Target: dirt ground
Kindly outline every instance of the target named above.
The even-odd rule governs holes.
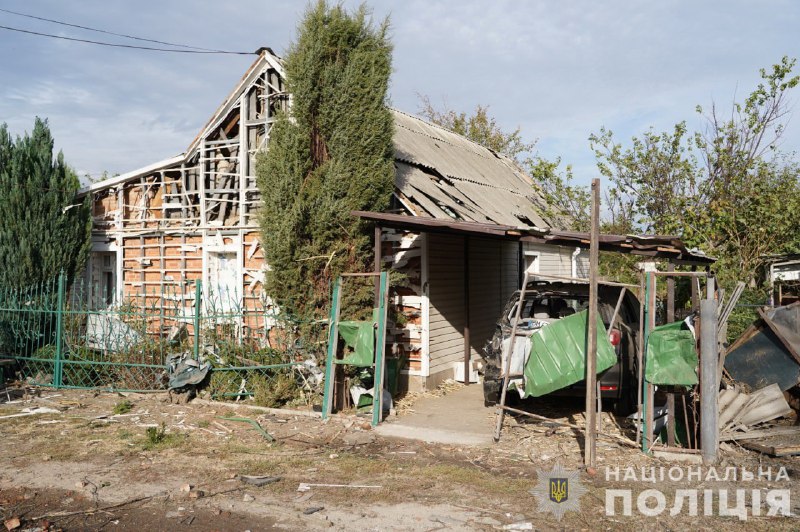
[[[755,530],[798,529],[800,522],[796,517],[715,517],[662,514],[658,517],[605,515],[605,488],[620,486],[603,475],[604,467],[669,467],[673,465],[606,438],[598,441],[598,472],[580,471],[580,480],[587,491],[580,500],[580,512],[567,512],[559,522],[551,513],[540,512],[530,490],[536,486],[537,469],[550,470],[557,462],[570,471],[582,469],[582,439],[570,429],[508,417],[500,443],[487,447],[458,447],[379,437],[370,429],[367,418],[351,414],[334,416],[327,422],[306,413],[275,413],[235,404],[196,400],[186,404],[173,403],[167,394],[124,394],[88,391],[16,388],[0,391],[0,457],[5,465],[0,472],[0,505],[5,523],[17,530],[166,530],[220,531],[271,530],[478,530],[515,529],[621,530],[730,529]],[[800,458],[774,459],[733,447],[723,454],[720,467],[785,467],[791,479],[793,513],[799,513],[800,494],[794,490],[800,471]],[[575,423],[581,422],[581,401],[562,400],[529,404],[538,414]],[[624,421],[606,416],[604,431],[624,436],[628,431]],[[268,477],[271,482],[259,487],[243,481],[244,476]],[[686,487],[710,487],[701,483],[658,486],[667,493]],[[276,440],[271,442],[250,423],[221,418],[251,419]],[[652,489],[653,485],[638,484],[636,490]]]

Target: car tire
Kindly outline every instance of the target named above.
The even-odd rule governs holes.
[[[483,385],[484,399],[484,406],[487,407],[493,406],[499,403],[500,399],[501,382],[496,380],[490,380],[484,379]]]

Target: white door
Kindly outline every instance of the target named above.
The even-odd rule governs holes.
[[[206,301],[208,302],[207,306],[214,312],[228,312],[239,308],[239,304],[241,297],[241,289],[239,285],[239,273],[237,253],[232,251],[209,252],[208,257],[209,270]]]
[[[91,298],[90,303],[91,308],[96,309],[107,308],[113,306],[116,302],[117,287],[116,284],[116,252],[93,252],[91,255],[91,270],[89,292]]]

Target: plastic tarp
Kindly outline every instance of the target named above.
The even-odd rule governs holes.
[[[586,310],[558,320],[542,328],[531,336],[531,352],[524,369],[525,383],[525,396],[538,397],[579,382],[585,379],[585,362],[588,339],[587,321],[589,312]],[[614,348],[610,342],[604,324],[598,314],[597,355],[597,373],[607,370],[618,361]]]
[[[374,360],[375,326],[378,311],[376,308],[373,312],[373,321],[340,321],[338,327],[339,333],[343,339],[346,346],[352,349],[352,353],[340,360],[336,360],[336,363],[362,367],[372,367]]]
[[[694,334],[685,322],[681,321],[660,326],[653,329],[648,336],[645,358],[645,380],[651,384],[660,385],[692,386],[698,383],[698,378],[696,370],[698,363]]]

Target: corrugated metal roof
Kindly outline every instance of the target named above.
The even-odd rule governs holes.
[[[395,147],[396,189],[413,204],[414,214],[442,219],[498,224],[526,228],[565,228],[565,220],[557,215],[548,215],[546,203],[533,181],[518,168],[514,161],[446,129],[400,111],[392,110],[395,122],[394,143]],[[196,146],[198,140],[236,101],[244,85],[252,75],[266,64],[283,73],[279,59],[267,50],[262,53],[184,154],[167,162],[186,158]],[[143,171],[152,169],[154,164],[144,168],[93,185],[82,192],[100,190],[140,176]]]
[[[531,228],[564,227],[563,220],[546,215],[546,203],[532,180],[519,169],[513,161],[453,132],[397,110],[393,110],[395,125],[394,143],[397,172],[396,184],[399,191],[426,215],[437,218],[448,217],[453,219]]]

